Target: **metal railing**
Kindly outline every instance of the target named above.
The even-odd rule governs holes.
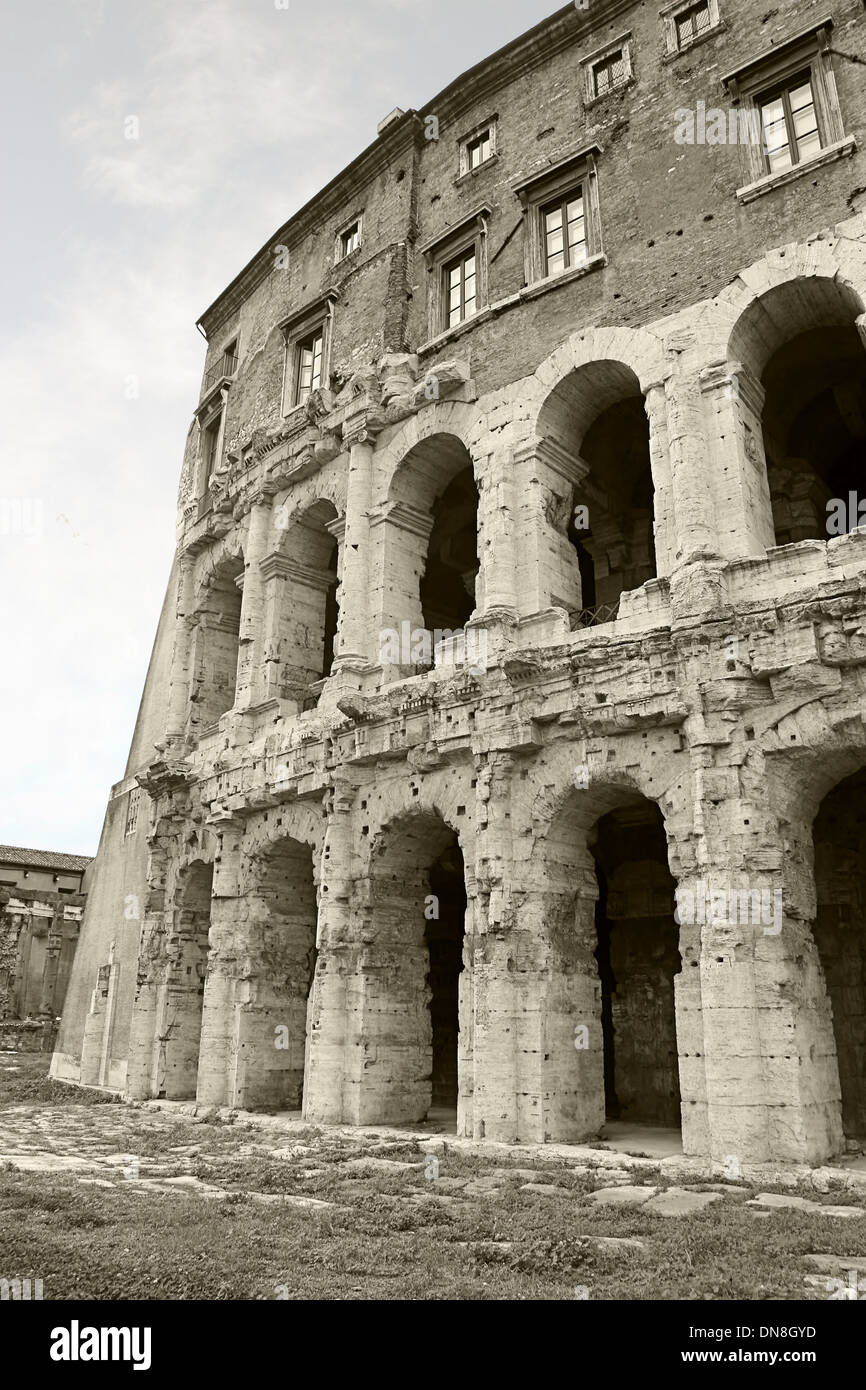
[[[205,377],[205,393],[218,381],[224,377],[231,377],[237,369],[238,359],[236,354],[232,355],[224,353],[211,369],[207,373]]]
[[[582,610],[575,618],[575,628],[589,628],[615,621],[618,615],[619,605],[619,600],[612,603],[603,604]]]

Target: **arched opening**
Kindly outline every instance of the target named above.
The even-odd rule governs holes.
[[[764,394],[759,419],[750,422],[750,392],[741,390],[741,412],[762,443],[770,494],[775,544],[783,545],[805,540],[824,540],[855,528],[861,523],[858,507],[866,429],[866,349],[855,322],[864,310],[859,298],[841,283],[817,277],[780,286],[761,297],[746,311],[732,335],[730,352],[761,386]]]
[[[815,938],[831,1004],[838,1063],[843,1129],[848,1140],[866,1141],[866,771],[861,771],[841,782],[823,799],[814,823],[815,879],[817,902]]]
[[[266,626],[269,634],[265,654],[267,688],[285,698],[303,703],[312,695],[317,696],[320,683],[330,675],[335,654],[339,616],[338,590],[339,520],[335,507],[328,500],[319,500],[289,523],[278,556],[265,561],[266,593]]]
[[[309,1026],[308,1014],[317,953],[317,902],[311,846],[286,837],[249,860],[248,915],[240,937],[243,962],[236,987],[237,1063],[234,1104],[243,1109],[301,1110],[303,1100],[303,1084]]]
[[[476,583],[480,567],[478,544],[478,511],[479,497],[471,458],[463,442],[453,435],[437,434],[415,446],[400,464],[392,484],[389,510],[385,586],[382,610],[400,639],[400,668],[423,669],[432,665],[436,635],[462,631],[477,606]],[[410,635],[408,651],[404,634]]]
[[[424,626],[429,630],[462,630],[475,608],[475,582],[478,570],[477,530],[478,493],[471,465],[460,470],[437,499],[433,508],[433,524],[427,548],[426,564],[420,583],[420,594]]]
[[[388,827],[376,848],[371,873],[369,920],[365,931],[370,940],[365,965],[365,1044],[370,1060],[364,1077],[368,1095],[363,1114],[366,1121],[417,1122],[432,1117],[455,1126],[460,1097],[460,1020],[464,1002],[464,928],[466,905],[464,862],[456,833],[434,812],[410,816]]]
[[[456,835],[452,833],[451,840],[430,867],[428,904],[425,910],[425,941],[429,962],[427,980],[431,1029],[431,1113],[457,1112],[458,1093],[459,984],[463,966],[464,925],[467,901],[464,878],[464,864]]]
[[[669,871],[664,823],[657,805],[648,803],[613,810],[598,821],[590,837],[599,889],[596,911],[597,948],[595,953],[600,977],[606,1117],[609,1122],[679,1128],[681,1117],[674,978],[680,972],[679,932],[675,917],[675,882]]]
[[[176,890],[172,926],[168,939],[165,986],[156,1024],[158,1055],[156,1097],[171,1100],[195,1099],[201,1040],[202,1008],[208,961],[213,865],[196,860],[180,873]]]
[[[540,461],[547,464],[545,513],[557,541],[547,548],[551,602],[568,610],[574,627],[612,621],[617,615],[622,594],[637,589],[657,576],[654,534],[654,492],[651,465],[649,423],[643,394],[636,374],[622,363],[606,360],[578,367],[554,389],[539,414]]]
[[[239,641],[244,565],[242,557],[225,560],[207,580],[198,609],[190,700],[190,732],[194,737],[216,724],[220,717],[234,707],[238,672]]]

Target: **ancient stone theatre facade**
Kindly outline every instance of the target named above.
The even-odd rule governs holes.
[[[745,0],[597,1],[563,9],[455,82],[421,110],[394,111],[359,157],[278,231],[201,317],[209,352],[181,472],[176,555],[127,769],[111,796],[52,1074],[145,1097],[302,1112],[311,1122],[414,1124],[429,1116],[479,1139],[576,1142],[598,1136],[607,1122],[681,1128],[684,1152],[717,1160],[822,1162],[866,1137],[866,534],[857,530],[866,459],[866,12],[860,0],[791,0],[766,12]]]

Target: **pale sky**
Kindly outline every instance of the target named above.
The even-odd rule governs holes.
[[[185,437],[198,396],[205,346],[194,325],[203,310],[288,217],[375,139],[377,122],[396,106],[418,108],[469,67],[558,9],[555,0],[318,0],[156,0],[5,0],[0,111],[2,115],[0,261],[5,328],[0,341],[0,606],[3,639],[0,688],[0,843],[94,855],[109,788],[123,773],[173,550],[176,494]]]

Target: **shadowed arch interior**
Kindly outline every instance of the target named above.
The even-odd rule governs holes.
[[[771,500],[775,544],[782,545],[842,534],[865,521],[849,494],[862,492],[862,463],[866,441],[866,348],[855,322],[864,311],[859,297],[842,282],[812,276],[774,288],[751,305],[733,331],[730,348],[732,359],[746,366],[765,392],[759,421]]]
[[[435,811],[402,817],[384,830],[374,848],[371,864],[371,899],[368,910],[366,967],[369,989],[366,1038],[372,1060],[367,1079],[369,1104],[382,1122],[418,1122],[430,1114],[455,1111],[459,1097],[459,1051],[460,1017],[463,1012],[465,885],[464,865],[457,835]]]
[[[201,1041],[202,1008],[208,960],[213,865],[197,860],[180,872],[175,890],[171,929],[168,939],[165,985],[156,1032],[158,1055],[155,1095],[159,1098],[176,1100],[195,1099]]]
[[[538,436],[555,448],[574,481],[569,489],[562,479],[550,483],[553,494],[547,505],[548,517],[559,533],[563,565],[554,601],[569,609],[574,626],[615,618],[621,595],[656,577],[654,534],[654,496],[651,467],[649,426],[641,384],[633,371],[623,363],[607,360],[580,366],[554,388],[539,414]]]
[[[866,1136],[866,771],[860,771],[844,780],[823,799],[814,822],[815,882],[817,900],[815,939],[831,1003],[842,1105],[842,1124],[847,1138],[862,1141]]]

